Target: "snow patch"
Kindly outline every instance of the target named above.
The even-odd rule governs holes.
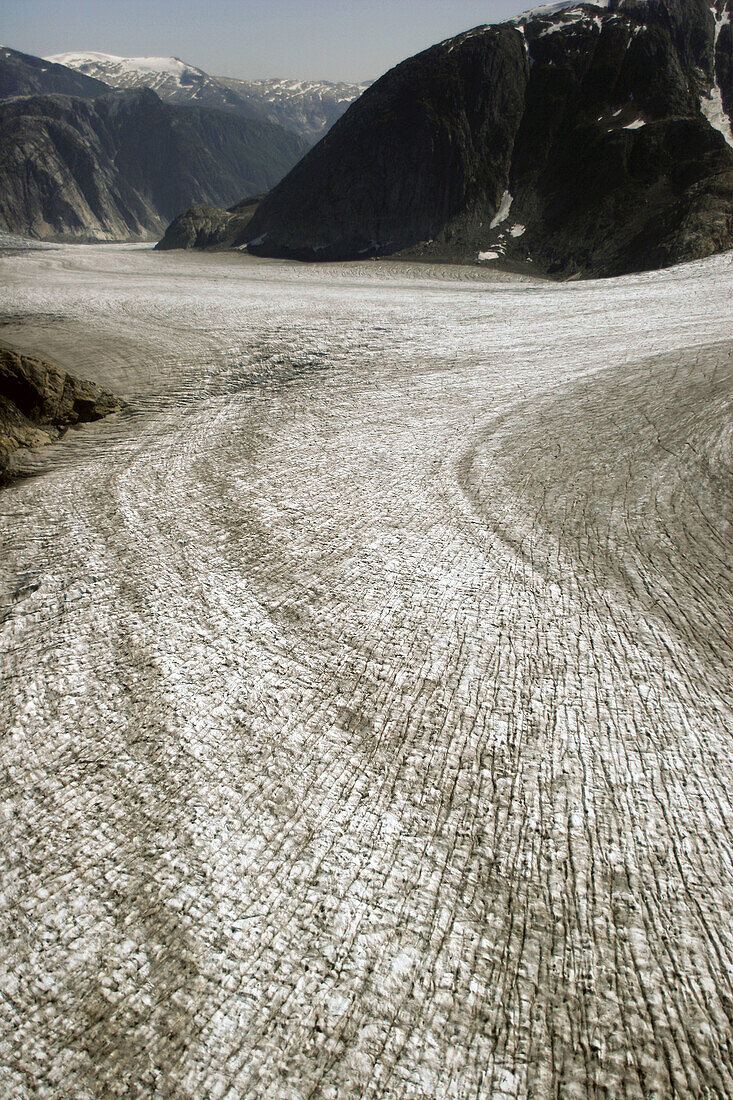
[[[626,124],[623,128],[627,130],[633,130],[638,129],[646,125],[645,121],[641,119],[636,119],[630,123]]]
[[[528,10],[508,21],[515,22],[541,17],[547,17],[561,12],[572,13],[578,12],[581,17],[585,14],[580,7],[577,0],[563,0],[559,3],[547,4]],[[583,0],[585,6],[590,6],[605,9],[609,7],[610,0]]]
[[[126,57],[91,51],[83,53],[64,53],[47,56],[45,60],[75,68],[91,64],[107,66],[119,72],[151,72],[179,76],[188,71],[199,72],[195,67],[189,65],[175,57]]]
[[[567,28],[574,27],[579,23],[583,23],[587,22],[590,25],[596,21],[589,19],[585,12],[577,11],[571,11],[567,13],[568,18],[556,23],[554,23],[542,31],[538,37],[542,38],[563,31]]]
[[[518,223],[509,228],[509,233],[512,237],[517,238],[521,237],[526,231],[526,227]]]
[[[720,88],[718,84],[715,63],[715,59],[719,34],[722,26],[730,22],[730,11],[719,14],[713,6],[710,10],[715,20],[715,33],[713,49],[713,86],[708,96],[702,96],[700,103],[702,112],[711,125],[722,134],[728,144],[733,148],[733,131],[730,120],[724,110]]]
[[[509,191],[505,190],[500,202],[499,207],[493,219],[490,224],[490,228],[493,229],[507,219],[513,202],[513,198]]]
[[[490,251],[482,251],[478,252],[478,260],[483,261],[494,260],[502,258],[503,254],[497,251],[488,250]]]

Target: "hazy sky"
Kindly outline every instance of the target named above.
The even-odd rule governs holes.
[[[499,21],[531,6],[536,0],[380,0],[110,0],[0,0],[0,44],[38,55],[86,49],[125,55],[175,55],[214,74],[254,78],[275,76],[353,80],[376,78],[398,61],[438,41],[479,24]]]

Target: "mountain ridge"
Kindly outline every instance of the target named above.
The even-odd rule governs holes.
[[[540,271],[560,276],[612,274],[675,263],[733,245],[733,155],[728,114],[733,94],[730,52],[730,0],[718,0],[713,10],[702,0],[611,0],[605,3],[571,3],[531,12],[504,23],[474,28],[402,62],[373,85],[261,203],[247,229],[250,252],[315,261],[394,253],[489,262],[503,258],[533,262]],[[725,112],[705,111],[719,98]]]
[[[110,88],[103,82],[60,64],[4,46],[0,46],[0,98],[18,95],[54,93],[80,96],[84,98],[93,98],[97,95],[106,94]]]
[[[45,60],[60,64],[119,89],[151,88],[166,102],[176,105],[195,104],[223,109],[290,129],[312,144],[340,117],[350,104],[369,86],[369,82],[356,83],[278,79],[252,80],[215,76],[176,57],[126,57],[94,51],[72,51],[48,56]]]
[[[50,92],[0,97],[0,228],[6,232],[49,240],[108,240],[155,239],[175,215],[195,202],[231,206],[243,193],[259,193],[271,187],[300,157],[307,147],[297,135],[269,123],[210,108],[166,105],[152,90],[115,91],[103,85],[104,93],[86,97]],[[30,67],[29,86],[46,79],[44,68],[16,51],[10,51],[14,84],[23,84],[16,70]],[[49,87],[56,87],[57,74],[50,72]],[[5,65],[0,57],[0,77]]]

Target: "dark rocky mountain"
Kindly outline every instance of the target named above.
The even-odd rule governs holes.
[[[114,396],[93,383],[78,379],[48,361],[17,353],[0,344],[0,482],[7,471],[13,452],[22,447],[37,447],[55,441],[70,427],[86,422],[98,420],[120,409],[123,405]]]
[[[109,87],[101,81],[89,77],[59,64],[5,47],[0,47],[0,99],[10,96],[44,94],[61,94],[92,98],[109,92]]]
[[[91,99],[62,95],[13,96],[0,101],[0,230],[45,239],[108,240],[156,237],[176,214],[196,202],[228,206],[243,194],[261,192],[273,186],[306,150],[305,142],[282,128],[229,113],[197,107],[173,107],[163,103],[152,91],[112,92]]]
[[[146,88],[154,90],[165,103],[215,107],[272,123],[298,134],[310,144],[314,144],[369,84],[332,83],[327,81],[267,80],[246,80],[214,76],[175,57],[127,57],[87,51],[60,53],[47,59],[104,82],[111,87],[128,90]]]
[[[730,14],[731,0],[679,0],[609,0],[608,5],[569,3],[531,13],[509,23],[480,27],[440,44],[400,64],[364,92],[322,140],[262,202],[244,231],[252,253],[319,261],[400,252],[452,259],[502,258],[532,262],[539,270],[560,276],[613,274],[668,265],[733,246],[733,155],[730,119],[733,97]]]

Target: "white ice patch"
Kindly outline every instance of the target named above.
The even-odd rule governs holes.
[[[622,128],[629,130],[633,130],[638,129],[646,125],[645,121],[641,119],[637,119],[626,125]]]
[[[560,0],[562,2],[543,5],[523,12],[518,16],[508,21],[513,22],[530,19],[537,17],[546,17],[561,12],[573,12],[578,11],[580,16],[584,14],[579,8],[578,0]],[[609,0],[582,0],[589,6],[606,9],[609,7]]]
[[[503,254],[497,251],[488,250],[490,251],[480,251],[478,254],[478,261],[485,261],[494,260],[502,258]]]
[[[540,33],[539,37],[545,37],[563,31],[567,28],[576,26],[580,22],[591,22],[583,12],[572,11],[567,13],[568,17],[562,21],[552,24]]]
[[[114,68],[120,72],[144,72],[165,73],[171,75],[180,76],[190,70],[199,71],[175,57],[126,57],[91,51],[80,53],[71,52],[48,56],[43,59],[78,69],[84,65],[93,64],[104,64]]]
[[[509,233],[512,237],[516,238],[520,237],[524,234],[526,230],[525,226],[517,223],[509,229]]]
[[[503,195],[497,212],[490,224],[490,229],[494,228],[506,220],[510,212],[513,198],[507,189]]]
[[[728,144],[733,147],[733,131],[730,120],[724,110],[720,88],[717,82],[717,76],[715,68],[715,59],[718,37],[722,26],[730,22],[730,11],[725,11],[719,15],[714,7],[710,7],[715,21],[715,33],[713,51],[713,86],[709,95],[701,97],[700,103],[702,112],[712,126],[722,134]]]

